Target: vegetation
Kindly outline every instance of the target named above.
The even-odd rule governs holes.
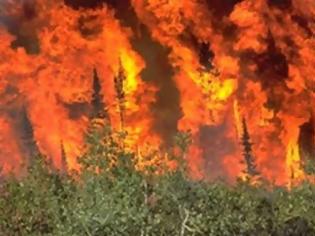
[[[194,181],[187,177],[184,164],[175,170],[166,172],[159,175],[155,174],[156,169],[148,168],[143,171],[137,171],[135,155],[125,150],[119,141],[124,137],[119,134],[113,134],[108,128],[88,136],[89,150],[80,160],[82,167],[80,174],[75,173],[55,172],[43,157],[35,158],[25,177],[19,179],[12,177],[7,178],[1,185],[0,202],[0,235],[125,235],[166,235],[221,235],[315,235],[315,186],[309,183],[303,183],[289,191],[284,188],[251,184],[247,181],[239,181],[236,185],[230,186],[221,182],[208,183],[199,181]],[[176,137],[180,150],[180,154],[183,158],[189,142],[188,133]]]

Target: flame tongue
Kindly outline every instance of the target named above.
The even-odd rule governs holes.
[[[13,166],[16,170],[31,152],[25,152],[26,145],[21,139],[21,119],[13,114],[24,109],[28,124],[28,139],[34,139],[33,146],[53,160],[57,167],[62,168],[65,157],[69,169],[79,169],[76,159],[84,150],[84,136],[92,119],[108,123],[116,130],[123,130],[127,132],[125,147],[138,152],[140,160],[147,149],[157,149],[161,146],[169,146],[175,131],[191,131],[193,143],[186,157],[192,176],[196,178],[212,178],[224,176],[233,181],[245,168],[240,141],[243,134],[243,118],[249,131],[254,161],[260,173],[268,179],[280,184],[305,178],[301,165],[304,151],[301,144],[302,126],[314,119],[315,69],[315,5],[312,0],[305,1],[297,0],[276,2],[263,0],[225,1],[194,1],[131,0],[124,8],[119,2],[103,1],[80,5],[78,1],[53,1],[44,0],[22,1],[8,1],[1,2],[0,17],[0,94],[1,100],[0,127],[1,147],[0,162],[8,172]],[[156,157],[156,163],[165,159],[162,154]],[[314,135],[314,123],[310,134]],[[315,149],[313,144],[308,149]],[[307,137],[314,141],[315,137]]]

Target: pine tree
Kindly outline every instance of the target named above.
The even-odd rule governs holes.
[[[245,161],[246,167],[245,173],[250,176],[252,177],[258,175],[259,173],[257,170],[256,163],[255,165],[255,160],[252,153],[252,144],[250,140],[250,136],[248,130],[245,118],[244,117],[242,122],[243,124],[243,134],[241,138],[243,149],[243,156]]]
[[[109,118],[108,113],[106,109],[106,106],[103,101],[103,97],[101,93],[101,86],[98,74],[96,69],[94,69],[93,72],[93,93],[91,102],[92,110],[91,118],[92,120],[94,119],[101,120],[103,123],[105,120],[109,121]]]
[[[36,156],[40,154],[40,152],[36,143],[34,136],[34,132],[33,127],[27,113],[27,111],[25,107],[23,107],[21,113],[21,120],[22,128],[21,135],[21,139],[23,143],[23,145],[27,150],[28,153],[31,158]]]
[[[119,70],[117,76],[115,76],[114,80],[116,93],[119,106],[120,117],[121,123],[121,128],[122,130],[124,126],[124,122],[125,104],[125,97],[124,86],[124,82],[126,78],[124,70],[120,62]]]

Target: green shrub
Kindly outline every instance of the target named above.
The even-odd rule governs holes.
[[[289,191],[285,188],[256,186],[241,181],[232,187],[219,181],[211,183],[191,180],[186,174],[185,168],[179,168],[174,171],[168,171],[162,175],[154,175],[150,169],[145,173],[137,171],[134,166],[136,161],[135,154],[126,151],[123,147],[123,135],[112,133],[109,129],[105,129],[100,132],[89,135],[87,139],[89,146],[87,153],[80,158],[82,169],[80,173],[59,173],[46,162],[44,157],[36,157],[24,178],[7,177],[1,186],[0,199],[0,235],[129,235],[223,235],[315,235],[315,186],[309,183],[304,183]],[[183,156],[186,149],[183,145],[181,149]],[[184,145],[190,142],[185,139]],[[181,157],[176,157],[179,162]]]

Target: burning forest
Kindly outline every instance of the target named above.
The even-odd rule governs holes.
[[[179,132],[190,132],[192,141],[187,154],[187,161],[192,178],[203,179],[225,178],[232,181],[242,174],[242,170],[247,168],[249,173],[259,173],[265,178],[278,184],[286,184],[293,180],[300,180],[306,177],[302,165],[305,160],[315,158],[315,2],[311,0],[168,0],[128,0],[124,1],[104,0],[54,0],[5,0],[0,2],[0,160],[2,174],[23,172],[23,163],[29,163],[37,152],[48,157],[56,168],[79,169],[77,159],[85,149],[84,137],[92,122],[110,125],[114,130],[123,131],[127,134],[125,146],[138,153],[144,153],[151,149],[166,150],[172,145],[173,137]]]

